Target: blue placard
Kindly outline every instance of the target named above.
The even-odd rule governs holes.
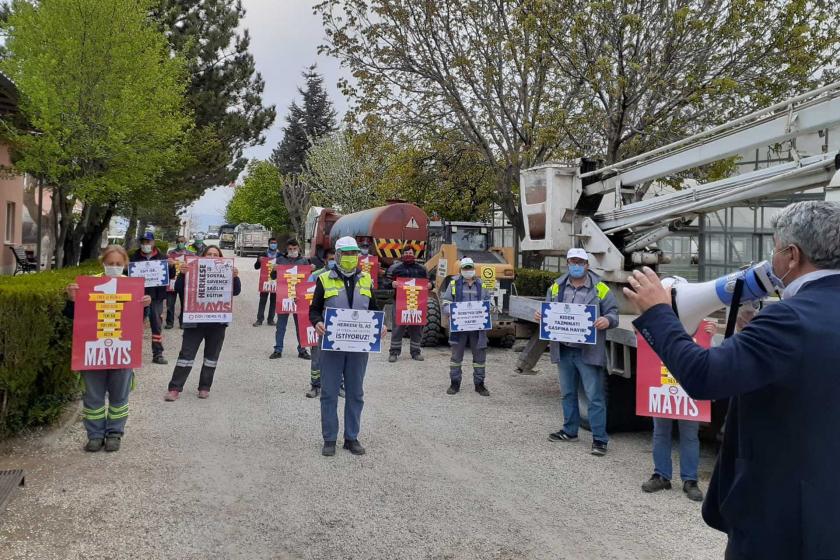
[[[489,301],[471,301],[467,302],[454,302],[450,304],[450,333],[491,330],[492,325]]]
[[[597,334],[594,323],[598,316],[598,306],[557,302],[551,303],[542,303],[541,308],[540,333],[540,339],[555,342],[560,342],[586,344],[596,344]]]
[[[384,312],[349,309],[331,308],[326,308],[324,318],[326,331],[322,339],[322,350],[329,351],[336,351],[376,353],[381,352],[381,335],[384,322]]]
[[[169,285],[169,265],[167,260],[149,260],[145,261],[130,262],[128,270],[130,277],[141,277],[145,279],[145,288],[167,286]]]

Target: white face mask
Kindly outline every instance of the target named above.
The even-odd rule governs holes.
[[[299,255],[299,251],[297,250],[289,250],[287,254],[289,258],[297,258]]]
[[[473,279],[475,276],[475,270],[463,270],[462,269],[461,274],[465,279]]]
[[[117,265],[116,266],[104,265],[104,272],[105,276],[110,277],[118,277],[122,275],[124,268],[123,266]]]

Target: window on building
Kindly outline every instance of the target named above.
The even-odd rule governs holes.
[[[7,202],[6,210],[5,233],[5,242],[10,244],[15,242],[15,238],[16,224],[15,220],[16,216],[16,206],[14,202]]]

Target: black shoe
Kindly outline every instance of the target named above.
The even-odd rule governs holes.
[[[275,326],[276,324],[277,323],[273,320],[269,320],[267,323],[268,326]]]
[[[411,356],[411,359],[417,361],[424,361],[425,359],[422,355],[418,354],[415,354]]]
[[[121,438],[118,436],[107,436],[105,443],[105,452],[112,452],[119,451],[121,444]]]
[[[164,365],[168,364],[168,362],[162,355],[158,355],[153,357],[153,363],[155,364]]]
[[[649,480],[642,484],[642,490],[647,493],[652,493],[664,490],[670,490],[672,487],[671,482],[658,474],[653,474]]]
[[[325,441],[322,450],[322,456],[334,456],[336,452],[336,441]]]
[[[393,354],[393,353],[389,355],[388,361],[389,363],[393,363],[397,362],[398,358],[398,354]]]
[[[591,454],[597,456],[602,456],[606,455],[607,451],[607,444],[602,442],[594,441],[591,450]]]
[[[167,330],[170,330],[174,328],[174,324],[166,324],[164,328]]]
[[[552,433],[548,436],[548,440],[556,442],[573,442],[578,441],[578,436],[569,434],[562,430],[557,431],[559,432]]]
[[[461,383],[452,381],[450,386],[447,390],[446,393],[449,395],[454,395],[458,393],[460,389],[460,384]]]
[[[301,359],[306,360],[311,360],[311,357],[308,351],[304,350],[303,351],[298,353],[298,357]]]
[[[344,443],[343,448],[350,451],[354,455],[364,455],[366,452],[364,447],[360,444],[358,440],[345,440]]]
[[[490,394],[486,387],[485,387],[484,383],[480,383],[476,385],[475,386],[475,391],[481,395],[482,396],[490,396]]]
[[[258,327],[262,325],[262,321],[258,321],[260,320],[256,321],[255,321],[252,326],[254,327]]]
[[[684,482],[683,487],[684,494],[685,492],[689,500],[697,502],[702,502],[704,498],[703,492],[699,488],[697,481],[688,480]]]
[[[319,396],[320,394],[320,387],[318,387],[312,386],[309,391],[306,392],[305,396],[308,398],[315,398]]]
[[[93,438],[88,440],[87,444],[85,445],[84,450],[88,452],[95,452],[99,451],[103,448],[104,444],[104,438]]]
[[[282,352],[280,352],[274,351],[269,357],[269,359],[278,359],[282,357]]]

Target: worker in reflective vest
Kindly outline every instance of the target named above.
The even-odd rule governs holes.
[[[472,331],[466,332],[450,333],[451,356],[450,367],[450,386],[447,390],[447,394],[454,395],[460,391],[462,375],[462,364],[465,351],[468,346],[471,350],[473,362],[473,374],[475,391],[484,396],[490,396],[485,384],[487,337],[486,331]],[[444,305],[443,309],[444,319],[448,324],[451,303],[474,301],[485,301],[490,299],[490,294],[483,290],[481,282],[475,279],[475,266],[473,260],[467,256],[460,260],[460,275],[452,279],[448,288],[444,290],[443,297]]]
[[[363,352],[324,351],[319,354],[321,389],[320,397],[322,432],[324,443],[322,450],[323,456],[331,456],[335,454],[338,426],[337,404],[342,378],[345,385],[344,433],[344,448],[356,455],[364,454],[365,450],[358,440],[363,402],[363,382],[369,355]],[[372,292],[373,284],[369,274],[357,270],[360,250],[353,237],[341,237],[335,244],[336,265],[333,270],[326,271],[319,276],[310,308],[310,319],[320,337],[324,337],[326,330],[324,318],[326,308],[366,310],[378,311],[378,307]]]

